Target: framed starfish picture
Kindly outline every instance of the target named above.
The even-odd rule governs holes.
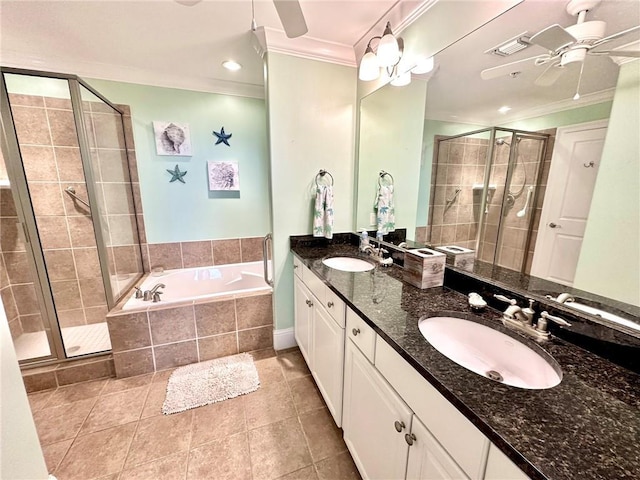
[[[168,156],[191,156],[192,152],[189,125],[184,123],[158,121],[154,121],[153,124],[156,149],[157,155]]]
[[[239,180],[239,176],[238,163],[230,161],[208,161],[209,190],[214,191],[240,191]]]

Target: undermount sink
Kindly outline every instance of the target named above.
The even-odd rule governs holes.
[[[419,324],[420,332],[433,347],[448,358],[465,368],[485,377],[508,385],[526,389],[547,389],[558,385],[562,379],[561,369],[557,362],[541,349],[534,349],[503,333],[479,323],[454,317],[431,317],[420,319]]]
[[[375,268],[375,265],[365,260],[355,257],[339,256],[322,259],[323,264],[331,268],[343,271],[352,272],[363,272],[371,270]]]

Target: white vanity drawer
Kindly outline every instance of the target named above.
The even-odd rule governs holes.
[[[302,271],[303,266],[302,262],[298,257],[294,255],[293,258],[293,267],[295,275],[299,278],[302,279],[303,274]]]
[[[330,289],[326,287],[325,295],[325,299],[324,306],[328,312],[341,328],[345,328],[345,311],[346,307],[344,302]]]
[[[374,330],[369,325],[350,309],[347,309],[346,318],[346,334],[368,359],[372,363],[374,362],[376,338],[377,336]]]
[[[479,479],[483,477],[490,441],[461,413],[407,362],[382,338],[377,337],[375,362],[375,366],[399,394],[456,462],[471,479]]]
[[[305,266],[303,266],[302,271],[303,276],[302,277],[303,281],[315,297],[319,300],[322,305],[326,307],[325,299],[325,295],[326,287],[323,281],[318,277],[309,269]]]

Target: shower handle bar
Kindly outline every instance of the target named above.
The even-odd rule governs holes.
[[[65,192],[73,198],[78,201],[85,205],[87,208],[91,209],[89,203],[77,196],[76,193],[75,188],[71,186],[69,186],[65,188]]]
[[[272,242],[272,236],[269,232],[263,239],[263,269],[264,279],[267,284],[273,287],[274,283],[273,278],[269,278],[269,249],[268,245]]]

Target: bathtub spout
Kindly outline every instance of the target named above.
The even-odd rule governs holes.
[[[158,294],[162,292],[158,292],[159,287],[160,288],[165,288],[165,284],[161,283],[157,283],[151,290],[147,290],[144,292],[144,296],[143,300],[146,301],[152,300]],[[154,300],[156,301],[160,300],[158,295],[158,300]]]

